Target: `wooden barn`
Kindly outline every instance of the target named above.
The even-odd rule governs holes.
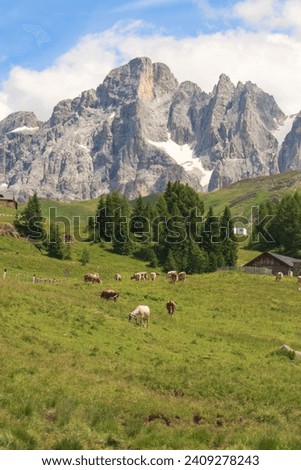
[[[244,265],[244,266],[249,267],[253,267],[266,268],[271,269],[273,274],[276,274],[281,271],[284,275],[288,275],[289,271],[292,271],[294,275],[301,275],[301,259],[298,259],[287,256],[276,254],[278,253],[264,252],[259,255]]]
[[[0,193],[0,207],[9,207],[15,209],[17,209],[18,205],[13,195],[7,194],[9,193],[3,194]]]

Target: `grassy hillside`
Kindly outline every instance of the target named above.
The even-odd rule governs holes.
[[[0,206],[0,223],[13,223],[16,213],[16,210],[12,208]]]
[[[250,211],[252,206],[257,206],[268,198],[280,198],[287,192],[301,189],[301,172],[295,171],[283,174],[279,174],[268,177],[261,177],[243,180],[233,184],[224,189],[208,193],[202,195],[206,207],[212,206],[217,214],[221,213],[226,205],[229,205],[231,212],[235,215],[242,215],[249,217]]]
[[[84,245],[78,244],[73,261],[58,261],[47,258],[25,241],[1,237],[0,243],[0,267],[8,269],[7,279],[0,278],[0,341],[1,357],[0,380],[0,449],[199,449],[300,449],[300,379],[301,365],[295,360],[273,354],[283,342],[300,351],[300,294],[293,279],[287,278],[276,284],[273,277],[221,272],[188,277],[186,284],[170,285],[162,274],[156,282],[137,283],[129,278],[134,271],[149,268],[136,260],[111,254],[94,245],[89,246],[91,263],[84,267],[76,260]],[[139,304],[148,304],[152,310],[149,329],[128,322],[128,313]],[[100,300],[99,293],[103,287],[117,288],[121,298],[115,303]],[[102,286],[84,285],[83,273],[98,271],[104,281]],[[58,285],[31,284],[30,280],[33,273],[40,277],[58,278]],[[172,319],[165,311],[165,302],[171,298],[177,302],[178,307]],[[118,285],[113,279],[114,272],[121,272],[123,279]],[[241,258],[254,256],[245,250]],[[69,278],[63,275],[65,268],[71,272]]]

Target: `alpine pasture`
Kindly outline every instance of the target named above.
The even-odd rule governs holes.
[[[275,354],[284,342],[297,350],[301,350],[300,297],[295,278],[285,278],[277,284],[273,276],[248,275],[236,272],[221,272],[189,276],[185,283],[170,284],[162,272],[155,281],[137,282],[129,279],[135,271],[153,271],[147,265],[132,258],[113,254],[95,244],[77,243],[70,261],[54,260],[40,253],[32,244],[21,239],[0,237],[0,334],[1,340],[0,449],[301,449],[300,427],[301,399],[300,390],[301,366],[297,359]],[[138,304],[149,305],[151,312],[149,328],[128,321],[128,315]],[[106,302],[99,297],[104,288],[116,289],[120,295],[116,302]],[[83,278],[86,272],[99,272],[103,285],[85,284]],[[57,285],[32,284],[32,274],[42,278],[57,278]],[[85,267],[77,260],[85,245],[89,249],[90,261]],[[165,305],[170,298],[176,302],[177,308],[173,317],[167,314]],[[241,258],[245,261],[256,254],[241,250]],[[113,275],[118,272],[122,274],[122,282],[116,282]],[[8,273],[4,281],[1,274],[5,267]]]

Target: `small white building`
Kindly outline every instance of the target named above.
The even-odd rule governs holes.
[[[234,227],[233,231],[235,235],[243,236],[247,236],[247,229],[244,227]]]

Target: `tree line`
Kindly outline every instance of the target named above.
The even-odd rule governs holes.
[[[186,184],[178,182],[170,183],[154,205],[144,202],[140,195],[132,207],[127,198],[115,191],[105,196],[100,196],[95,216],[90,218],[87,229],[89,236],[89,240],[111,248],[113,252],[123,255],[131,255],[148,262],[151,267],[159,266],[166,271],[173,270],[197,273],[212,271],[224,266],[235,266],[237,259],[237,244],[233,229],[230,209],[226,206],[221,217],[216,216],[210,207],[206,214],[204,205],[199,194]],[[45,250],[49,256],[60,259],[71,259],[71,244],[64,241],[64,234],[60,233],[58,223],[51,222],[46,232],[40,201],[35,193],[29,200],[27,205],[14,221],[18,232],[36,242],[37,246]],[[84,265],[89,261],[89,251],[84,247],[81,260]]]
[[[155,205],[144,203],[143,198],[139,196],[132,209],[127,199],[116,192],[100,197],[94,220],[91,220],[89,229],[91,234],[91,238],[102,243],[111,242],[113,251],[125,255],[133,255],[148,262],[153,267],[161,266],[166,271],[172,270],[183,271],[189,273],[199,273],[213,271],[220,267],[226,266],[235,266],[237,259],[237,243],[234,235],[230,209],[226,207],[221,217],[217,217],[210,207],[206,215],[203,202],[197,192],[187,185],[177,182],[169,182],[164,193],[160,195]]]
[[[287,255],[299,257],[301,253],[301,195],[297,192],[285,195],[280,199],[267,200],[259,205],[258,218],[254,221],[253,228],[254,237],[250,242],[250,247],[256,249],[263,251],[275,250],[279,252]]]

